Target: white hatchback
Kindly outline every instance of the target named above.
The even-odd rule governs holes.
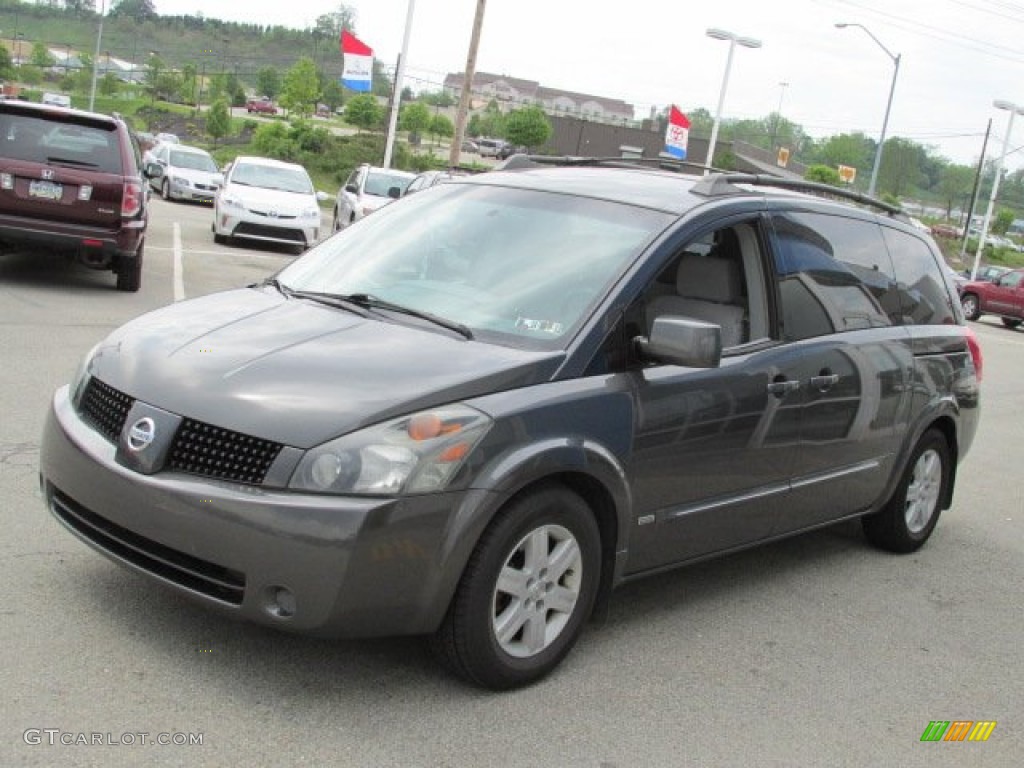
[[[319,200],[327,196],[315,191],[307,171],[300,165],[259,157],[242,156],[235,159],[226,172],[224,184],[214,200],[214,220],[212,228],[215,241],[223,244],[239,238],[292,245],[296,252],[300,253],[315,244],[319,238],[321,220]]]

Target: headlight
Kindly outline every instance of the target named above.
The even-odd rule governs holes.
[[[320,213],[319,208],[311,208],[304,211],[302,215],[307,218],[320,219]]]
[[[220,196],[220,205],[227,208],[232,208],[244,210],[244,207],[241,200],[229,194]]]
[[[77,406],[79,402],[81,395],[89,378],[88,373],[90,365],[98,350],[102,342],[93,346],[83,358],[79,364],[74,375],[69,384],[69,389],[72,401]]]
[[[293,474],[289,488],[326,493],[349,494],[394,495],[404,493],[427,493],[444,489],[490,426],[491,420],[480,412],[463,405],[454,405],[417,413],[373,426],[331,441],[308,451]]]
[[[171,176],[170,181],[172,185],[188,187],[189,183],[187,179],[181,177]]]

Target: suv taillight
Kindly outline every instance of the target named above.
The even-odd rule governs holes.
[[[968,327],[965,328],[968,346],[976,372],[977,379],[980,383],[983,377],[983,362],[980,344],[976,335],[972,329]]]
[[[123,191],[121,212],[122,218],[131,218],[137,215],[140,211],[142,207],[144,190],[141,181],[137,180],[126,180],[123,187]]]

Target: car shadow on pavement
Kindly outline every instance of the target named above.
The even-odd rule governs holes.
[[[94,270],[77,263],[69,255],[47,251],[38,251],[19,250],[7,252],[0,252],[0,285],[14,285],[43,288],[51,288],[55,291],[64,291],[68,288],[114,292],[117,278],[111,270]]]
[[[68,598],[98,622],[110,622],[112,632],[126,635],[125,645],[136,646],[131,656],[166,659],[183,681],[199,679],[233,696],[253,697],[253,703],[298,701],[304,706],[334,702],[338,705],[383,700],[407,690],[432,691],[450,701],[453,694],[470,702],[490,694],[459,682],[434,662],[423,638],[352,640],[313,638],[232,620],[101,559],[66,561],[75,572],[62,571]],[[607,620],[595,622],[584,635],[581,645],[602,657],[626,652],[637,632],[656,632],[690,616],[697,623],[724,604],[758,603],[768,599],[764,592],[791,588],[792,580],[815,580],[823,560],[833,569],[848,561],[884,555],[866,547],[857,522],[843,524],[764,547],[655,576],[622,587],[613,594]],[[573,675],[575,654],[550,680]],[[608,650],[607,642],[626,643],[627,648]]]

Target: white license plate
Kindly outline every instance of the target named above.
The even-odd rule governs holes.
[[[30,182],[29,192],[30,196],[51,200],[60,200],[63,192],[62,185],[43,180],[38,180]]]

